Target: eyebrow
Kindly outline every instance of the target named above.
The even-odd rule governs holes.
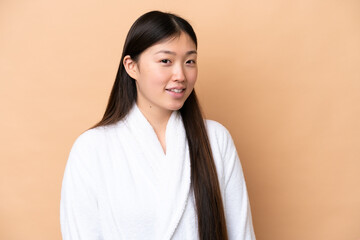
[[[176,53],[168,50],[161,50],[157,52],[154,54],[162,53],[174,55],[176,55]],[[186,55],[197,54],[197,51],[196,50],[193,50],[186,52]]]

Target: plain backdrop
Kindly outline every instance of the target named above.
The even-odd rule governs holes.
[[[360,0],[254,0],[192,1],[140,0],[134,1],[112,0],[103,1],[97,0],[0,0],[0,239],[11,240],[34,239],[38,240],[61,239],[59,219],[59,206],[62,177],[69,152],[76,137],[99,120],[103,114],[119,63],[124,39],[132,23],[142,14],[151,10],[170,11],[188,19],[194,27],[199,39],[199,76],[196,88],[206,117],[220,122],[228,128],[234,139],[244,170],[251,204],[256,235],[258,240],[356,240],[360,238]]]

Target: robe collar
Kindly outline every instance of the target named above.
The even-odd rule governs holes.
[[[149,161],[151,168],[147,170],[149,180],[155,182],[160,201],[157,206],[156,217],[156,233],[157,237],[153,239],[171,239],[180,221],[185,210],[189,195],[191,182],[190,177],[190,161],[188,145],[185,131],[181,116],[178,111],[174,111],[169,118],[166,128],[166,155],[164,152],[154,130],[151,125],[135,103],[124,121],[127,126],[132,133],[139,145],[139,151],[143,151],[144,161]]]

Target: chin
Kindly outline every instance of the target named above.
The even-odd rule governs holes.
[[[180,103],[176,104],[173,104],[168,107],[169,110],[176,111],[181,109],[184,104],[183,101],[180,105]]]

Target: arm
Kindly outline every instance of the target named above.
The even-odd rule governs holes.
[[[234,144],[229,132],[225,129],[226,133],[224,151],[225,171],[225,211],[227,223],[229,239],[232,240],[251,240],[255,239],[252,221],[250,205],[245,181],[240,161]]]
[[[64,175],[62,186],[60,208],[60,218],[62,235],[64,240],[100,240],[100,229],[97,205],[95,178],[91,164],[90,148],[87,145],[85,136],[80,136],[75,143],[70,153]]]

